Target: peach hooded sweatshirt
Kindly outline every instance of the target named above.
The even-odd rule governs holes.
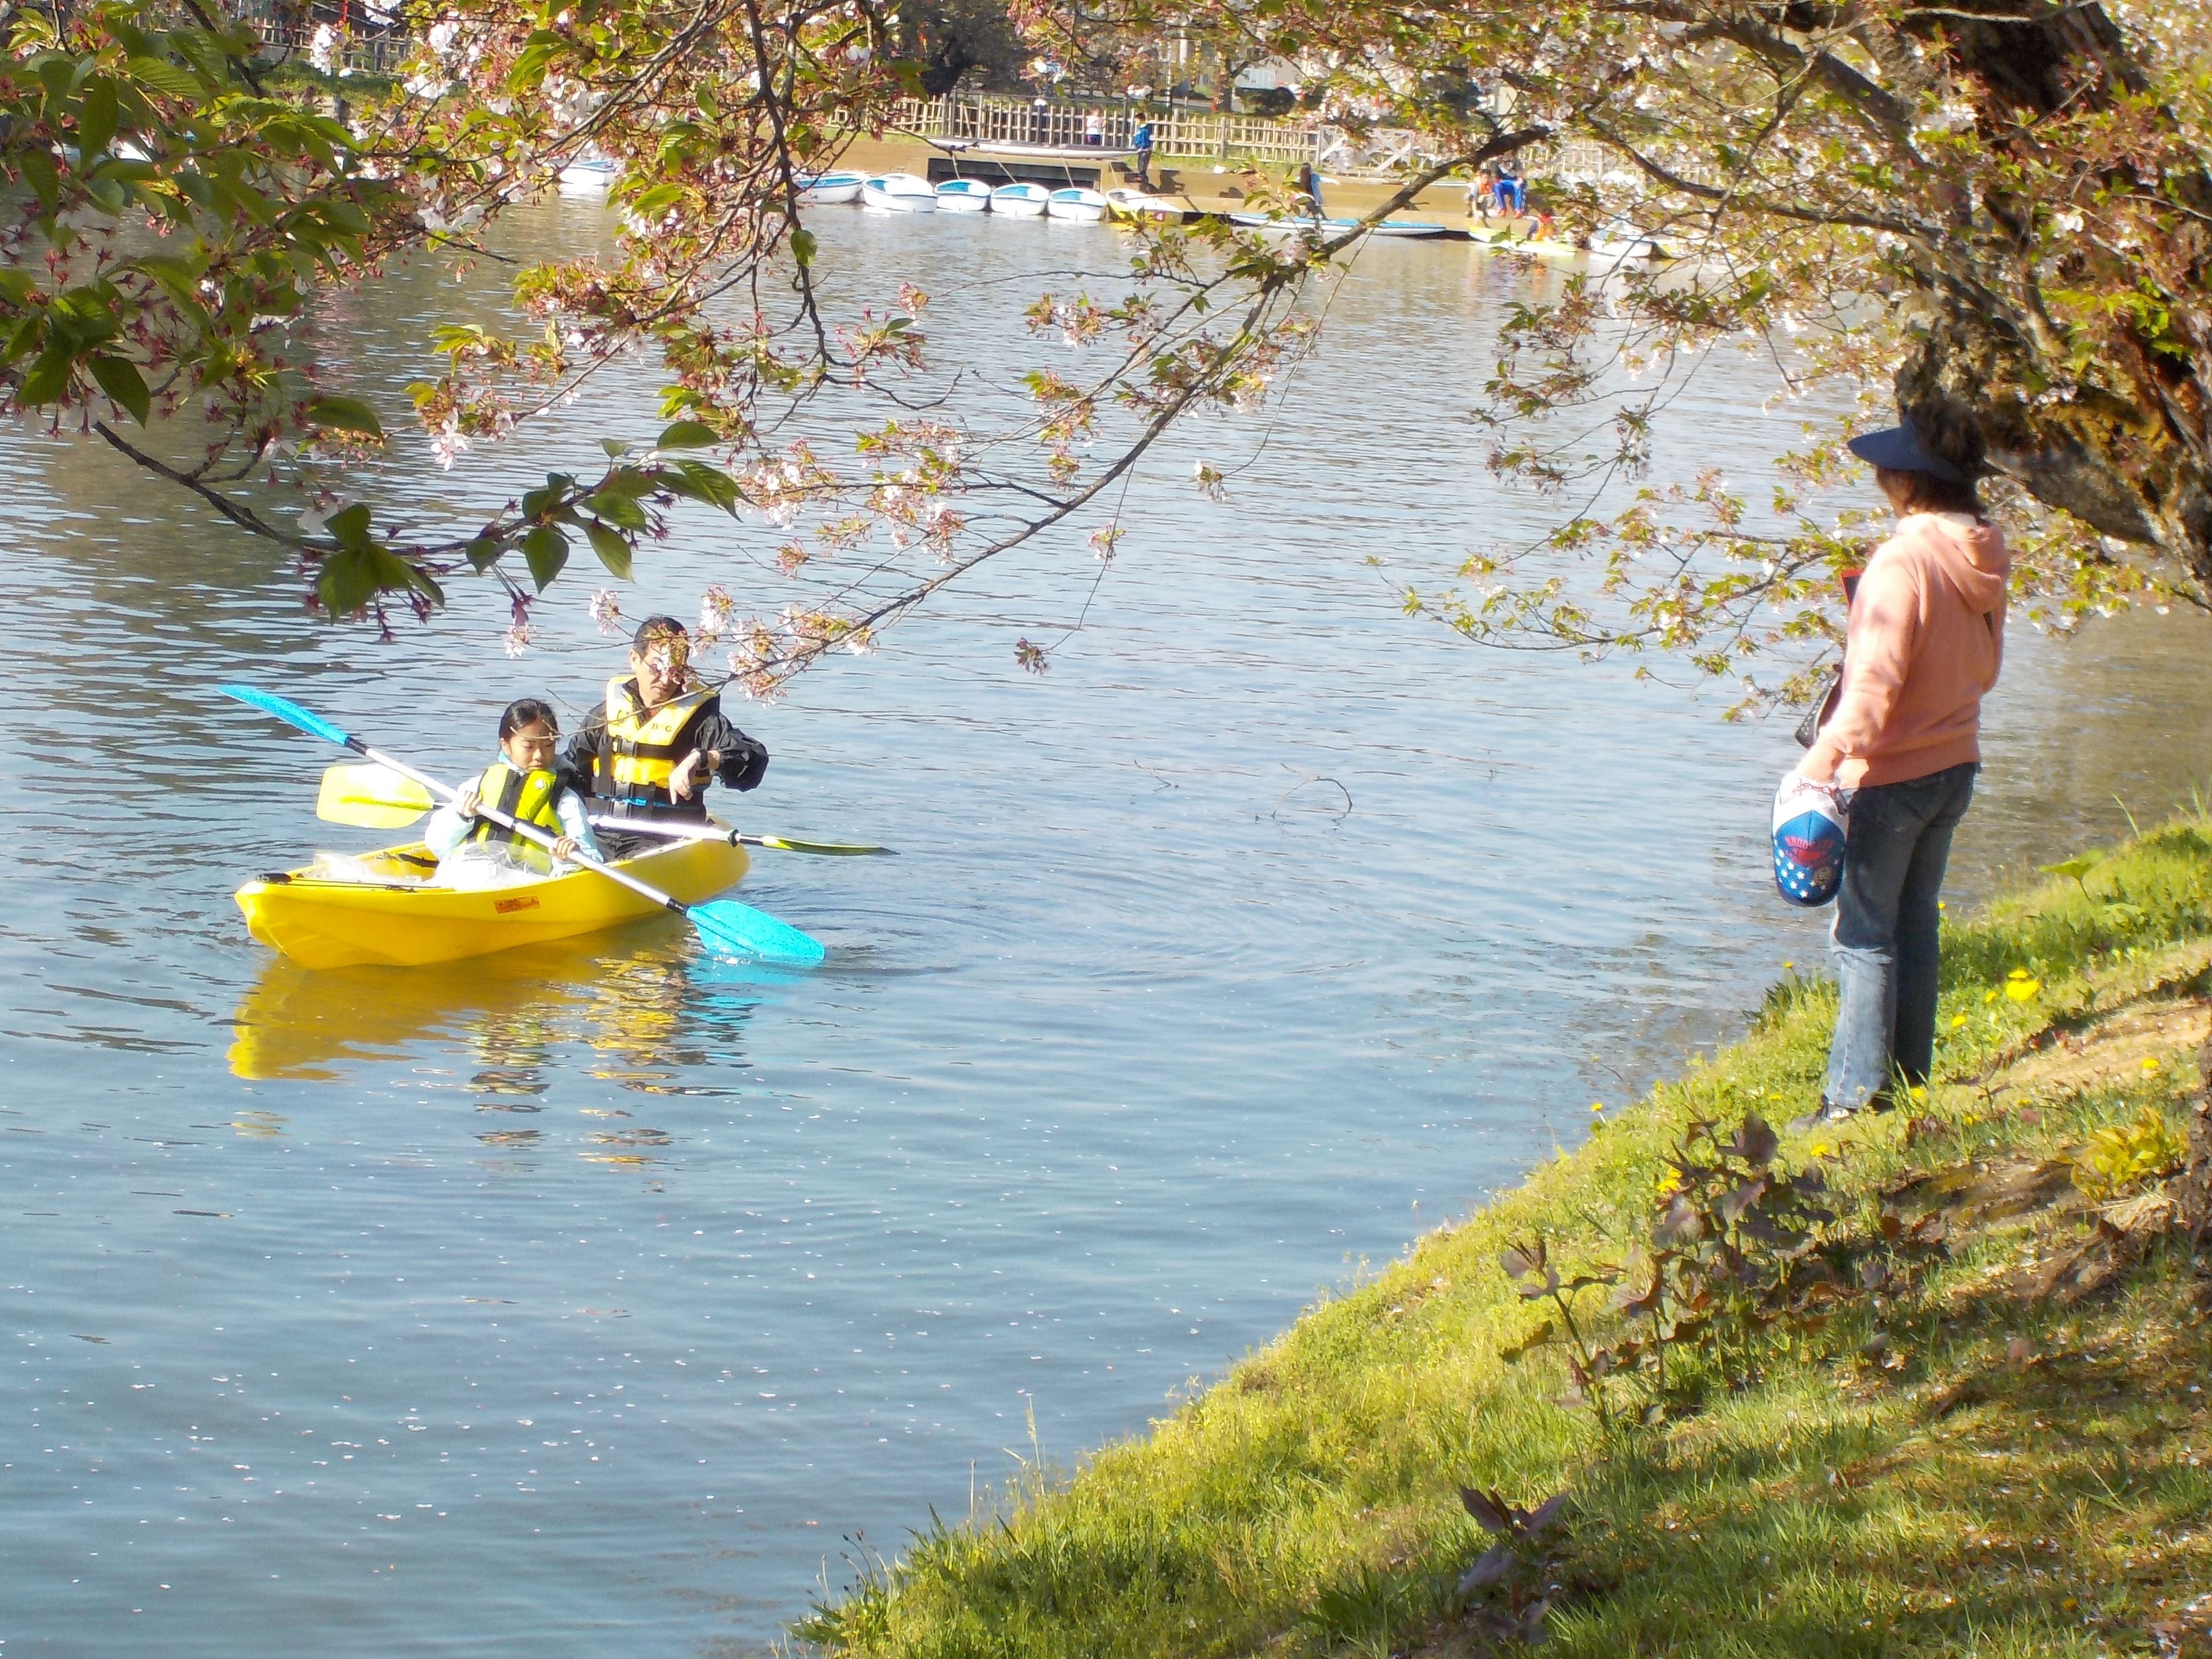
[[[1869,562],[1849,611],[1843,696],[1800,769],[1808,776],[1832,775],[1845,789],[1911,781],[1978,758],[1979,700],[1997,681],[2001,663],[2009,556],[2000,531],[1960,516],[1921,513],[1906,516]]]

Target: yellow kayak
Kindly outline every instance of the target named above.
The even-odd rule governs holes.
[[[456,960],[580,935],[660,913],[659,908],[612,881],[583,870],[514,884],[467,890],[426,885],[437,861],[422,842],[383,849],[350,862],[349,879],[337,879],[312,866],[248,882],[234,894],[252,935],[306,968],[324,969],[369,963],[413,966]],[[620,867],[685,903],[701,902],[738,884],[750,867],[744,848],[719,842],[678,842],[621,862]]]

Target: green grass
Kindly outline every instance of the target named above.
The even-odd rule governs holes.
[[[2051,1655],[2191,1651],[2203,1616],[2181,1611],[2212,1570],[2212,1424],[2205,1402],[2212,1355],[2179,1248],[2160,1246],[2102,1297],[2066,1309],[2013,1291],[2021,1262],[2064,1242],[2056,1220],[1954,1231],[1951,1254],[1897,1300],[1858,1300],[1824,1329],[1774,1348],[1756,1385],[1713,1398],[1701,1412],[1603,1441],[1548,1350],[1512,1364],[1499,1357],[1535,1323],[1497,1264],[1507,1243],[1543,1236],[1563,1266],[1620,1257],[1650,1225],[1667,1152],[1693,1118],[1793,1117],[1816,1098],[1834,999],[1827,983],[1795,977],[1775,988],[1746,1039],[1602,1123],[1585,1146],[1538,1167],[1516,1193],[1419,1243],[1370,1282],[1310,1310],[1288,1333],[1137,1437],[1099,1450],[1065,1480],[1030,1470],[961,1525],[936,1524],[799,1627],[803,1639],[844,1654],[949,1659],[1488,1652],[1453,1586],[1489,1540],[1457,1501],[1462,1482],[1527,1503],[1571,1489],[1543,1626],[1560,1655]],[[1871,1228],[1883,1193],[1914,1170],[2018,1154],[2053,1157],[2153,1104],[2179,1125],[2185,1054],[2166,1051],[2155,1069],[2069,1076],[2064,1036],[2134,1008],[2137,1048],[2158,1048],[2154,1020],[2203,982],[2212,947],[2212,824],[2195,817],[2124,845],[2080,881],[2058,878],[1948,931],[1938,1084],[1922,1102],[1784,1158],[1826,1158],[1843,1228]]]

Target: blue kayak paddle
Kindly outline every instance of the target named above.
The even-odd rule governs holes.
[[[721,899],[689,906],[614,866],[580,859],[578,866],[594,872],[690,921],[704,943],[718,951],[790,965],[810,966],[823,961],[824,947],[812,937],[764,913],[738,902]],[[449,803],[456,792],[373,748],[295,702],[249,686],[228,684],[216,688],[222,694],[275,717],[313,737],[348,749],[419,784]],[[480,801],[477,813],[550,851],[556,838]]]

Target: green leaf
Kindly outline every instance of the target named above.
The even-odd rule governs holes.
[[[27,409],[54,401],[64,394],[70,381],[74,361],[67,350],[51,347],[34,360],[15,390],[17,404]]]
[[[140,256],[131,263],[150,277],[181,305],[196,313],[201,312],[198,286],[203,270],[198,263],[167,255],[149,254]]]
[[[487,570],[498,561],[505,550],[505,541],[495,536],[479,535],[470,541],[463,550],[472,568],[480,574]]]
[[[650,519],[632,496],[620,490],[609,489],[596,492],[585,499],[584,505],[590,511],[617,529],[634,532],[647,529]]]
[[[318,596],[332,617],[348,617],[361,610],[378,592],[369,549],[362,547],[346,549],[325,557],[316,585]]]
[[[793,230],[790,239],[790,244],[794,258],[800,266],[809,266],[812,264],[817,246],[817,238],[811,231],[802,228]]]
[[[27,354],[38,341],[44,326],[44,319],[39,312],[34,310],[22,319],[9,337],[4,346],[0,348],[0,364],[10,363]]]
[[[740,498],[737,485],[726,471],[705,463],[688,459],[679,461],[659,478],[662,485],[675,494],[713,505],[735,516]]]
[[[712,446],[719,441],[718,435],[711,427],[696,421],[679,421],[666,427],[654,447],[662,450],[702,447]]]
[[[94,380],[113,401],[130,412],[142,427],[147,423],[150,411],[150,392],[138,367],[125,358],[99,354],[90,358],[88,365]]]
[[[627,441],[603,439],[599,441],[604,451],[611,459],[619,459],[634,447],[633,444]]]
[[[375,412],[364,400],[337,395],[323,395],[313,399],[305,407],[304,415],[310,423],[322,428],[352,432],[380,439],[385,435]]]
[[[567,562],[569,550],[569,540],[562,532],[550,525],[539,525],[522,537],[521,547],[532,577],[541,592],[556,579]]]
[[[17,161],[24,177],[32,185],[46,211],[51,215],[58,202],[59,176],[53,156],[46,149],[33,145],[18,152]]]
[[[2044,872],[2057,874],[2078,881],[2105,861],[2109,854],[2104,849],[2090,849],[2075,854],[2059,863],[2037,867]]]
[[[642,191],[629,204],[630,210],[639,220],[652,220],[684,198],[686,193],[685,187],[678,184],[664,182]]]
[[[370,509],[364,504],[357,502],[329,517],[325,522],[325,529],[343,548],[358,550],[369,546]]]
[[[76,137],[82,163],[88,165],[93,159],[107,149],[117,131],[118,114],[115,82],[106,76],[95,75],[88,80],[82,94],[77,121]]]
[[[163,59],[148,56],[134,56],[127,60],[126,67],[131,76],[143,85],[158,92],[179,98],[198,99],[203,90],[198,81],[188,71]]]
[[[554,53],[565,48],[567,44],[560,34],[551,30],[538,30],[532,34],[515,59],[507,78],[509,87],[519,91],[532,90],[544,80]]]
[[[594,551],[605,568],[617,579],[627,580],[631,578],[633,550],[629,542],[617,532],[596,520],[585,524],[586,532]]]
[[[0,297],[15,305],[20,306],[27,302],[37,288],[36,281],[31,273],[18,267],[10,266],[0,269]]]

